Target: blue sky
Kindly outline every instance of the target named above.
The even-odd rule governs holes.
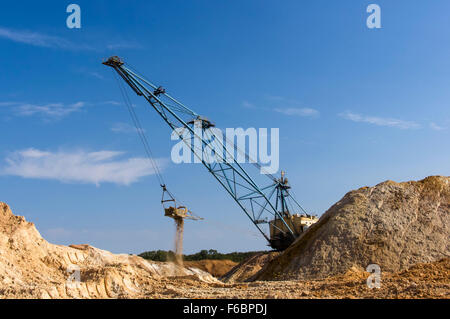
[[[77,1],[81,8],[82,29],[69,29],[65,26],[67,1],[29,1],[3,4],[0,14],[0,126],[0,199],[34,223],[45,238],[57,244],[86,243],[115,252],[138,253],[149,249],[172,249],[174,226],[162,213],[160,202],[161,192],[156,178],[143,160],[144,152],[129,118],[111,70],[101,64],[102,58],[118,54],[154,82],[167,88],[168,92],[199,113],[209,117],[220,127],[280,127],[280,165],[286,171],[297,198],[308,211],[321,214],[349,190],[391,179],[397,181],[415,180],[431,175],[450,175],[450,107],[450,25],[448,1],[205,1],[111,1]],[[130,94],[150,141],[154,154],[160,161],[165,179],[171,190],[206,221],[186,223],[185,252],[211,248],[226,251],[265,249],[265,243],[251,223],[202,166],[193,164],[175,165],[169,160],[172,143],[168,127],[138,98]],[[382,29],[366,28],[366,8],[372,2],[381,6]]]

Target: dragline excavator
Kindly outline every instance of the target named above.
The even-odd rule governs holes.
[[[112,56],[102,63],[112,68],[129,87],[139,96],[143,97],[147,102],[188,147],[194,155],[206,168],[249,218],[271,247],[277,250],[283,250],[287,247],[310,226],[318,220],[315,216],[308,214],[292,195],[292,190],[283,171],[279,178],[269,174],[259,174],[264,169],[255,161],[251,161],[260,170],[255,174],[251,174],[237,161],[235,156],[227,156],[216,152],[215,157],[221,159],[216,161],[205,160],[203,154],[213,154],[215,150],[211,152],[211,133],[209,129],[215,125],[205,117],[198,114],[168,94],[164,88],[153,84],[129,65],[116,56]],[[184,214],[186,218],[197,219],[185,208],[174,205],[165,209],[166,216],[172,217]],[[163,191],[163,203],[175,201],[174,197],[169,193],[169,199],[164,199],[167,189],[164,183],[160,180]],[[248,160],[248,154],[234,146],[233,151],[244,153]],[[220,140],[216,140],[226,152],[230,152]],[[260,181],[263,177],[265,182]],[[183,134],[187,130],[188,134]],[[201,130],[201,134],[197,133]]]

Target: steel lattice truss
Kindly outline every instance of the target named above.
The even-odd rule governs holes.
[[[304,211],[295,199],[289,195],[288,187],[282,184],[282,180],[276,178],[269,174],[267,175],[269,183],[261,188],[236,159],[234,152],[243,152],[235,148],[231,151],[228,147],[227,142],[213,137],[210,128],[214,125],[208,120],[202,117],[166,93],[164,89],[153,84],[127,66],[118,57],[111,57],[104,64],[112,67],[137,95],[143,96],[152,107],[187,146],[191,150],[198,162],[201,162],[236,202],[270,244],[270,237],[267,232],[267,225],[271,220],[280,219],[284,224],[291,235],[295,237],[294,232],[284,220],[282,215],[295,213],[298,207]],[[216,149],[223,149],[223,152],[217,152]],[[232,152],[232,156],[226,156]]]

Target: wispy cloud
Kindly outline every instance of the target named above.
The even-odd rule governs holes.
[[[77,102],[72,104],[57,103],[43,104],[42,105],[25,103],[23,104],[19,103],[14,105],[14,112],[19,116],[27,116],[40,115],[46,117],[57,118],[61,118],[78,111],[83,108],[87,104],[84,102]]]
[[[317,117],[321,114],[319,111],[313,108],[309,107],[303,107],[299,102],[295,100],[289,99],[279,96],[275,96],[269,95],[264,98],[270,102],[270,104],[283,105],[282,107],[280,106],[274,108],[272,107],[265,107],[257,106],[251,102],[245,101],[242,102],[242,107],[250,109],[258,109],[266,111],[272,111],[280,113],[289,116],[313,117]]]
[[[242,104],[243,107],[246,108],[251,109],[255,109],[257,108],[254,104],[247,101],[243,101]]]
[[[121,123],[123,122],[118,123],[114,123],[110,130],[116,133],[134,133],[137,131],[136,127],[133,126],[127,123]],[[145,129],[142,129],[142,132],[145,132]]]
[[[98,68],[98,67],[94,69],[85,67],[79,67],[75,69],[74,68],[74,72],[78,74],[87,75],[85,76],[93,77],[97,79],[103,80],[105,79],[104,75],[100,72],[100,68]]]
[[[20,150],[12,153],[5,158],[6,165],[0,170],[0,174],[7,175],[19,176],[24,178],[57,180],[63,182],[82,183],[99,185],[102,183],[111,183],[125,185],[129,185],[137,181],[141,178],[155,173],[151,164],[147,158],[135,158],[119,159],[125,152],[102,150],[93,152],[89,152],[81,150],[75,151],[60,151],[52,152],[29,148],[30,149]],[[162,170],[166,165],[167,160],[163,159],[154,159]]]
[[[0,102],[0,107],[11,107],[13,115],[26,117],[33,116],[38,116],[46,120],[58,120],[63,118],[73,113],[80,111],[85,108],[89,106],[115,105],[122,105],[119,102],[112,100],[108,101],[92,102],[85,102],[81,101],[74,103],[48,103],[40,104],[20,102],[16,102],[10,101]]]
[[[104,76],[97,72],[87,72],[87,74],[98,79],[104,79]]]
[[[88,45],[75,43],[61,37],[53,36],[31,31],[19,30],[12,29],[8,28],[0,27],[0,38],[7,39],[16,42],[35,46],[40,47],[51,48],[55,48],[69,50],[93,50],[94,48]]]
[[[408,121],[397,119],[391,118],[387,118],[372,116],[368,116],[355,113],[347,111],[338,115],[347,120],[355,122],[367,123],[379,126],[383,126],[392,127],[403,129],[415,129],[421,126],[417,123],[412,121]]]
[[[280,113],[290,116],[294,116],[311,117],[315,117],[319,116],[319,111],[316,110],[311,108],[275,108],[274,111]]]
[[[115,105],[113,106],[121,105],[121,103],[113,100],[109,100],[109,101],[98,102],[94,103],[90,103],[89,105]]]
[[[106,43],[105,41],[97,39],[91,39],[90,43],[80,43],[71,41],[63,37],[45,34],[40,32],[8,28],[0,26],[0,38],[6,39],[14,42],[40,47],[76,51],[99,51],[125,49],[139,49],[143,47],[137,43],[125,41],[118,41],[114,43]]]
[[[441,131],[446,130],[446,128],[437,124],[433,122],[430,123],[430,128],[436,131]]]

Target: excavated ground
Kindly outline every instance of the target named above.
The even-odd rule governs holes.
[[[450,298],[449,217],[449,177],[431,177],[422,181],[404,183],[384,182],[372,188],[365,187],[349,193],[325,213],[317,224],[309,229],[285,252],[256,255],[231,269],[220,281],[207,272],[186,263],[185,267],[171,263],[151,262],[134,255],[118,255],[86,245],[63,246],[50,244],[42,238],[33,223],[27,222],[23,217],[14,215],[6,204],[0,202],[0,298],[7,298]],[[381,267],[381,287],[370,289],[367,284],[368,273],[364,268],[370,263],[378,263]],[[199,267],[218,275],[225,269],[214,269],[214,263],[204,261]]]
[[[33,223],[27,222],[23,217],[14,215],[5,203],[0,203],[0,296],[5,298],[148,298],[164,296],[171,293],[173,284],[188,282],[200,287],[206,284],[220,284],[220,282],[208,273],[192,267],[184,267],[171,263],[150,262],[138,256],[122,254],[118,255],[86,245],[73,245],[69,247],[50,244],[42,238]]]
[[[432,176],[419,181],[397,183],[389,180],[372,187],[365,187],[349,192],[326,212],[321,217],[317,223],[313,225],[286,250],[267,264],[256,276],[257,280],[317,279],[342,274],[355,267],[364,269],[371,264],[379,265],[382,271],[393,273],[407,269],[416,264],[431,262],[450,257],[450,177]]]
[[[220,279],[224,282],[229,283],[242,282],[253,281],[254,277],[276,257],[280,254],[277,252],[270,252],[266,253],[260,253],[253,256],[242,262],[234,267],[227,273],[223,275]]]
[[[245,283],[203,285],[202,287],[181,285],[177,286],[173,292],[166,297],[173,298],[240,298],[257,299],[264,298],[276,299],[345,298],[349,299],[358,298],[391,298],[395,299],[430,298],[450,299],[450,258],[431,263],[419,264],[407,270],[395,273],[381,273],[381,288],[368,288],[367,278],[370,274],[364,271],[356,269],[351,269],[344,274],[319,280],[258,281]]]
[[[232,269],[239,264],[238,263],[230,260],[214,260],[204,259],[206,260],[192,261],[184,261],[184,266],[196,268],[207,272],[214,276],[214,277],[219,278],[230,272],[231,268]]]

